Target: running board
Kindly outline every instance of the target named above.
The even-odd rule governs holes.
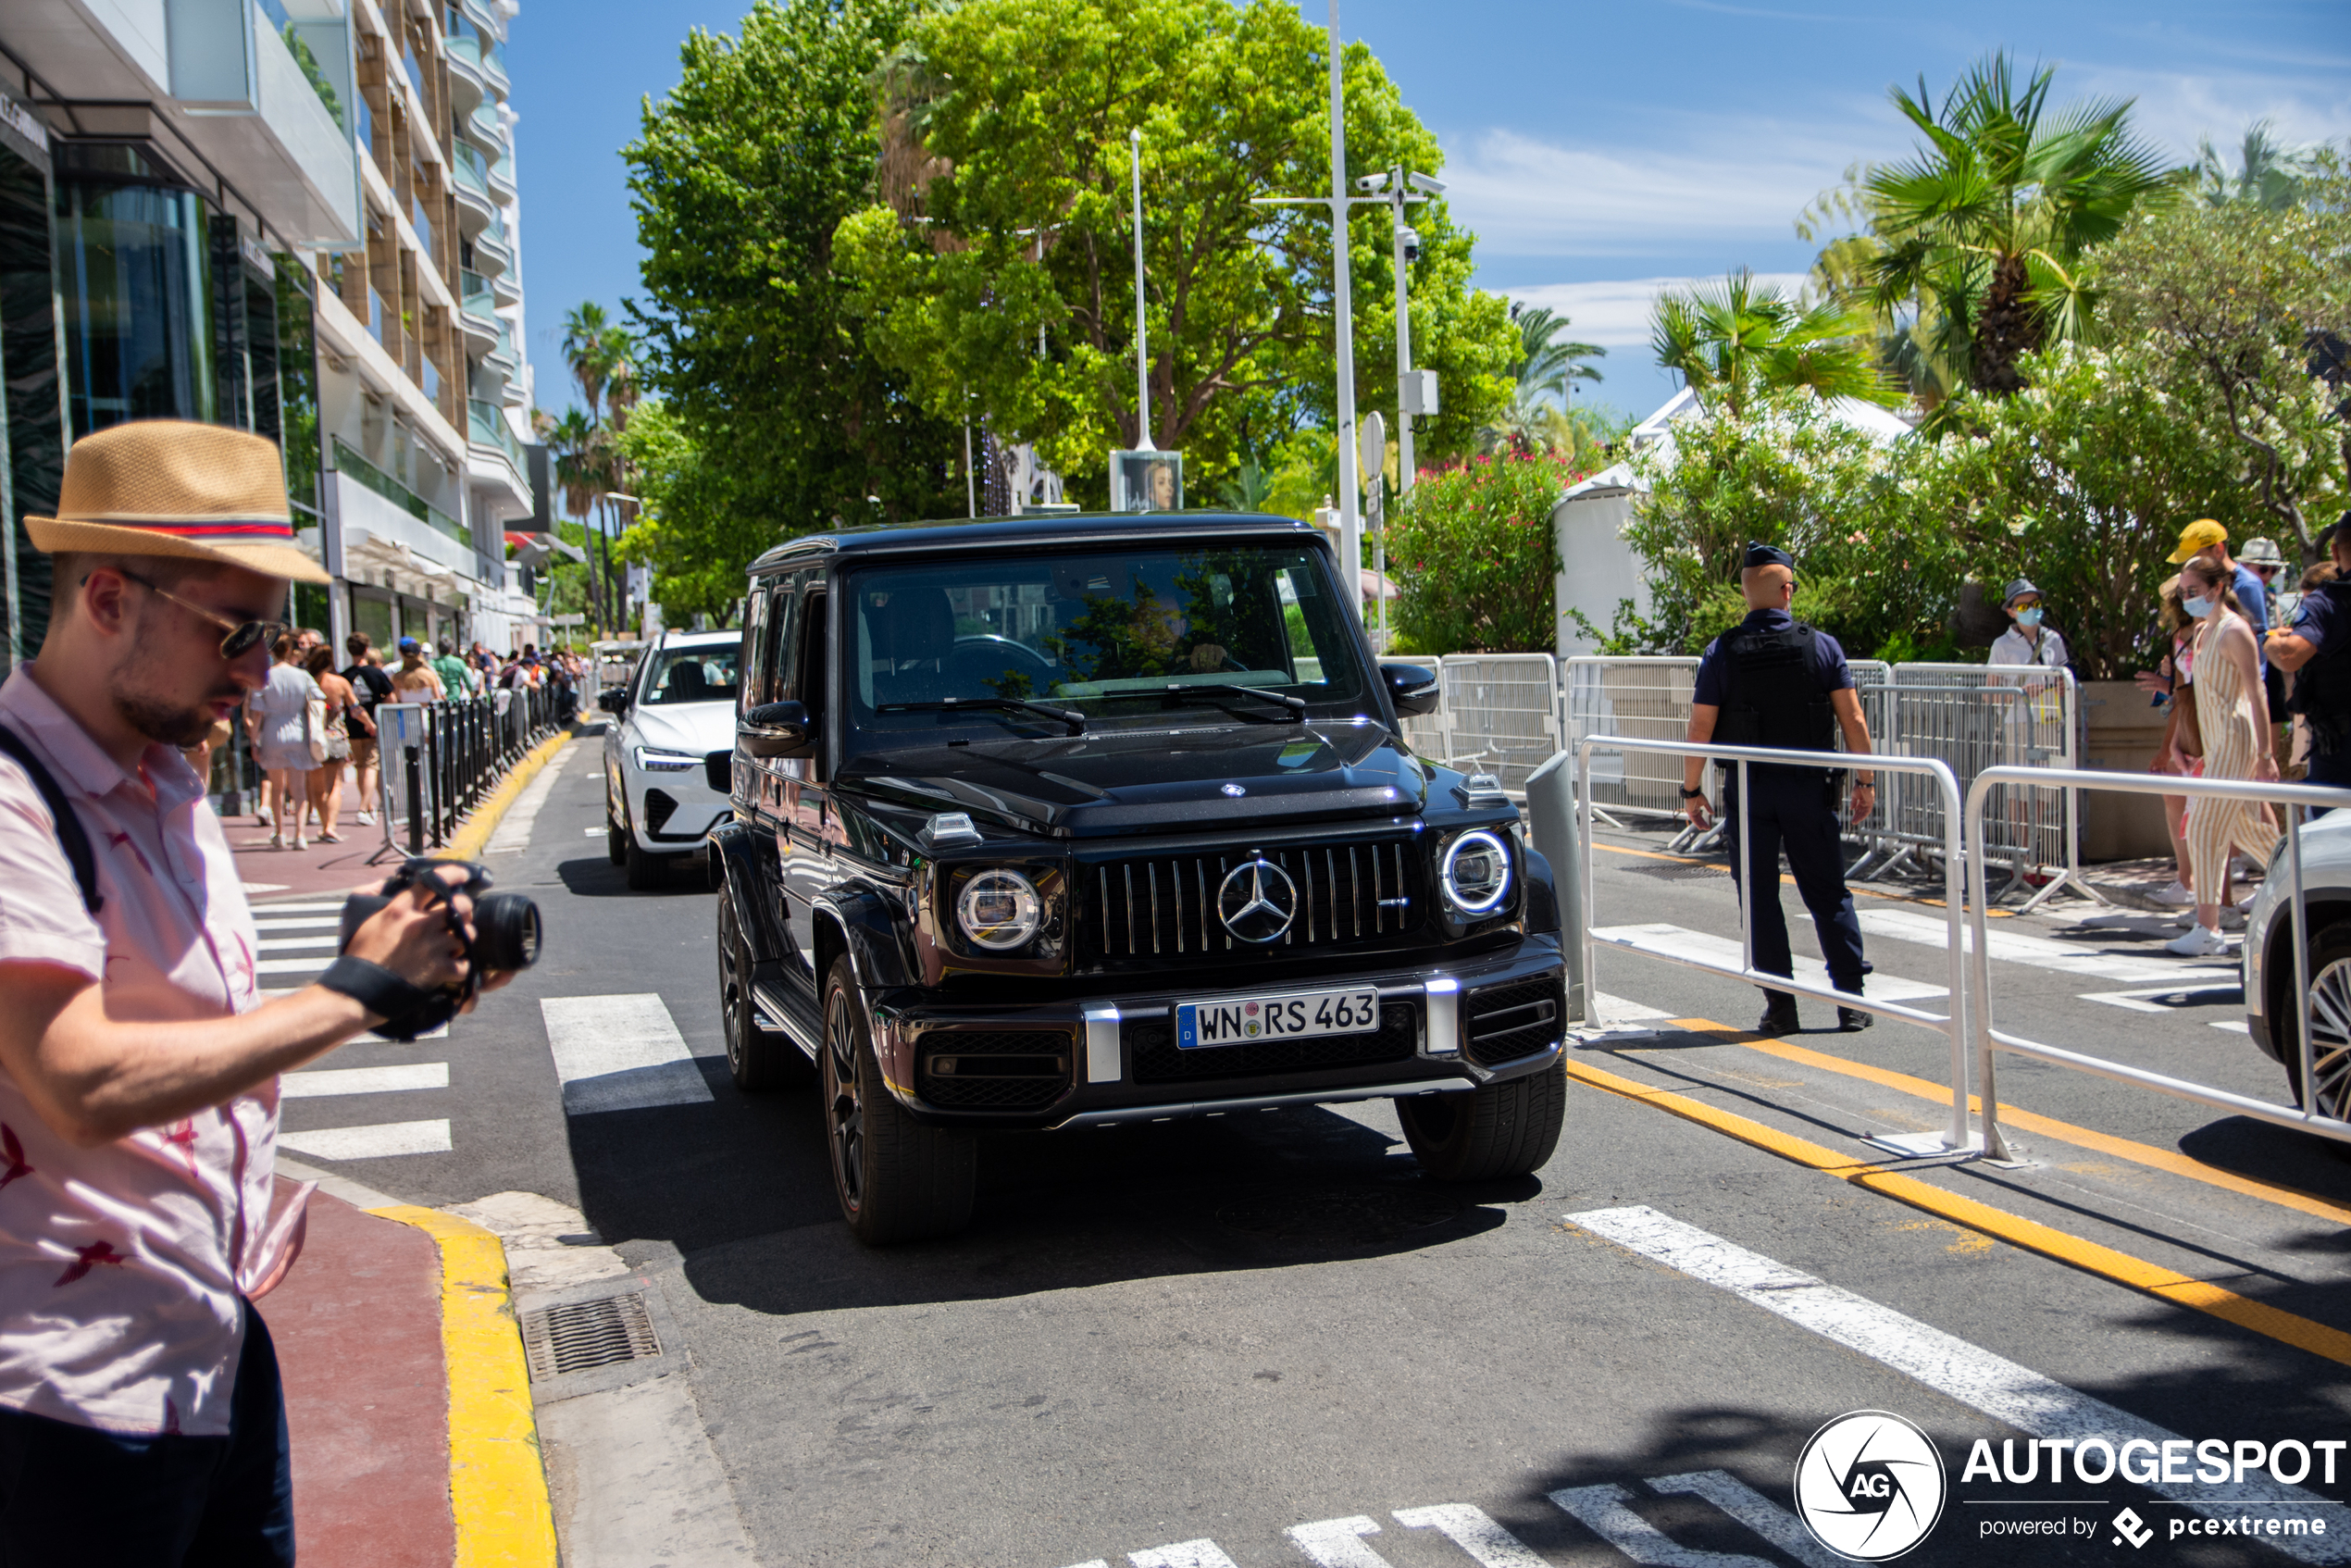
[[[783,1033],[814,1062],[817,1060],[820,1044],[818,1037],[795,1016],[780,997],[764,987],[754,984],[752,992],[759,1023],[763,1027]]]

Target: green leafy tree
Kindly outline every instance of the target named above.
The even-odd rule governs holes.
[[[1910,438],[1891,448],[1836,417],[1815,398],[1795,390],[1760,392],[1742,412],[1677,423],[1672,442],[1648,446],[1633,462],[1648,485],[1624,536],[1647,563],[1653,607],[1646,625],[1620,616],[1639,651],[1694,653],[1747,613],[1737,589],[1742,554],[1750,541],[1780,545],[1796,557],[1798,584],[1797,615],[1838,637],[1851,654],[1867,657],[1891,642],[1910,649],[1937,642],[1945,612],[1961,575],[1959,554],[1949,537],[1912,513],[1906,498],[1905,467],[1930,448]]]
[[[1744,268],[1717,282],[1661,293],[1652,317],[1652,345],[1660,365],[1680,373],[1707,406],[1738,418],[1761,393],[1802,388],[1824,398],[1849,396],[1882,404],[1899,403],[1902,392],[1879,371],[1867,320],[1857,309],[1832,299],[1808,305],[1773,285],[1759,285]]]
[[[917,8],[916,0],[756,0],[735,38],[697,31],[683,44],[678,86],[643,111],[641,138],[623,150],[638,215],[645,299],[632,306],[643,388],[661,398],[719,487],[775,540],[833,523],[959,515],[964,509],[961,427],[915,405],[900,377],[882,365],[844,307],[849,288],[835,268],[834,232],[843,218],[876,199],[881,144],[868,81]]]
[[[2314,180],[2324,180],[2329,169],[2328,155],[2323,148],[2291,147],[2277,142],[2268,120],[2254,121],[2241,138],[2237,168],[2232,172],[2208,137],[2199,139],[2195,174],[2196,200],[2208,206],[2255,207],[2267,212],[2283,212],[2302,203]]]
[[[1556,579],[1561,569],[1551,516],[1562,492],[1583,476],[1546,453],[1480,456],[1443,469],[1425,471],[1390,525],[1387,551],[1388,570],[1402,591],[1393,621],[1401,646],[1426,652],[1549,652],[1557,645]]]
[[[2010,575],[2025,575],[2042,589],[2050,622],[2060,628],[2084,679],[2119,679],[2152,663],[2151,633],[2160,581],[2174,570],[2165,560],[2186,520],[2214,516],[2238,540],[2248,536],[2254,499],[2239,479],[2240,466],[2206,398],[2166,389],[2166,350],[2148,338],[2106,349],[2059,344],[2021,361],[2025,388],[2011,396],[1970,392],[1957,400],[1960,431],[1922,448],[1910,479],[1909,510],[1918,526],[1962,548],[1976,579],[1994,588]]]
[[[1102,475],[1107,449],[1136,443],[1129,131],[1141,131],[1151,439],[1187,453],[1192,487],[1203,493],[1304,424],[1333,425],[1329,217],[1319,209],[1256,205],[1258,197],[1308,195],[1329,188],[1325,36],[1277,0],[977,0],[922,17],[878,84],[892,146],[886,195],[840,226],[839,254],[857,281],[869,340],[935,416],[980,419],[1003,437],[1037,442],[1051,466],[1075,480]],[[1415,213],[1423,251],[1410,277],[1418,358],[1444,379],[1446,415],[1423,428],[1431,456],[1465,449],[1508,395],[1507,367],[1515,340],[1499,300],[1470,290],[1470,237],[1453,227],[1442,202]],[[1438,167],[1442,155],[1367,50],[1357,44],[1343,59],[1350,171]],[[1394,376],[1375,348],[1394,335],[1387,215],[1365,209],[1350,218],[1360,406],[1394,410]]]
[[[2175,191],[2177,177],[2129,128],[2132,99],[2108,99],[2057,109],[2048,103],[2053,72],[2045,68],[2020,84],[2008,56],[1996,53],[1970,68],[1935,106],[1922,78],[1915,95],[1897,85],[1891,99],[1927,143],[1907,161],[1876,167],[1867,177],[1873,231],[1885,248],[1872,263],[1880,304],[1916,311],[1935,328],[1934,354],[1978,391],[2008,394],[2024,384],[2019,360],[2048,342],[2080,339],[2089,332],[2095,297],[2080,265],[2086,249],[2115,235],[2135,206]]]
[[[713,624],[726,625],[744,593],[748,565],[776,541],[771,526],[738,504],[724,471],[712,464],[663,401],[650,398],[639,404],[618,442],[641,502],[632,525],[617,542],[624,557],[652,568],[652,596],[661,605],[665,624],[688,625],[696,615],[707,616]]]
[[[2307,561],[2318,558],[2315,536],[2345,504],[2345,473],[2351,461],[2351,426],[2345,419],[2345,347],[2351,340],[2351,181],[2338,155],[2315,154],[2295,177],[2298,200],[2273,205],[2275,160],[2264,161],[2257,129],[2246,137],[2246,179],[2237,194],[2216,204],[2187,204],[2141,216],[2098,255],[2100,275],[2115,335],[2148,338],[2156,352],[2147,357],[2159,384],[2207,417],[2206,442],[2237,468],[2253,529],[2278,534]],[[2313,373],[2332,363],[2333,383]]]

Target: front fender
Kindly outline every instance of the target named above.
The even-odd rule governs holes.
[[[776,887],[773,840],[731,819],[714,828],[708,835],[707,873],[720,897],[732,900],[739,927],[751,945],[755,966],[778,963],[786,952],[786,934],[777,926],[776,899],[762,895],[762,890]]]
[[[906,943],[907,923],[889,890],[866,882],[848,881],[828,890],[815,902],[818,917],[828,920],[840,934],[861,988],[869,995],[886,989],[919,984],[918,974]]]

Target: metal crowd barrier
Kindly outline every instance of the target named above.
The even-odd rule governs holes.
[[[1445,654],[1439,665],[1446,732],[1445,764],[1494,775],[1512,799],[1523,799],[1527,775],[1560,749],[1558,666],[1551,655],[1540,653]]]
[[[2296,1073],[2300,1102],[2291,1108],[2105,1058],[2041,1043],[1997,1028],[1990,985],[1984,857],[1972,857],[1968,865],[1972,988],[1978,1089],[1981,1099],[1981,1147],[1990,1159],[2009,1158],[1997,1121],[1995,1051],[2004,1051],[2351,1144],[2351,1121],[2321,1114],[2317,1108],[2314,1033],[2317,1010],[2308,975],[2308,927],[2300,834],[2289,827],[2281,861],[2289,877],[2295,996],[2302,1008]],[[2005,787],[2062,790],[2070,798],[2084,789],[2133,793],[2259,801],[2324,809],[2351,808],[2351,790],[2242,780],[2219,780],[2080,770],[2051,771],[2003,765],[1980,771],[1968,791],[1965,808],[1970,829],[1983,829],[1987,803]],[[1964,1065],[1954,1071],[1954,1097],[1963,1096]]]
[[[1964,789],[1986,768],[2011,766],[2068,770],[2079,762],[2078,690],[2070,670],[2039,666],[1908,664],[1892,666],[1885,680],[1860,688],[1877,745],[1896,753],[1936,756],[1949,763]],[[2056,867],[2056,874],[2027,900],[2027,911],[2069,889],[2096,900],[2080,871],[2078,795],[2048,786],[2009,783],[2002,788],[2000,808],[1983,824],[1984,838],[1963,834],[1965,844],[1981,845],[1986,858],[2009,868],[2002,894],[2013,890],[2036,868]],[[1940,799],[1904,778],[1886,800],[1884,823],[1853,876],[1880,876],[1904,863],[1933,856],[1944,840]]]
[[[1582,883],[1580,939],[1583,944],[1587,1021],[1598,1024],[1596,950],[1604,945],[1657,960],[1938,1029],[1948,1037],[1952,1091],[1949,1125],[1937,1148],[1904,1146],[1905,1153],[1955,1152],[1970,1148],[1966,1089],[1968,1067],[1967,989],[1963,960],[1959,791],[1953,770],[1939,759],[1836,753],[1810,753],[1621,736],[1588,736],[1577,743],[1576,830]],[[1736,764],[1740,846],[1751,843],[1745,815],[1753,793],[1747,786],[1750,764],[1874,768],[1881,774],[1926,778],[1939,793],[1946,840],[1943,861],[1949,969],[1949,1013],[1936,1014],[1782,976],[1764,975],[1754,967],[1752,909],[1756,896],[1779,897],[1776,867],[1768,886],[1759,889],[1743,874],[1739,903],[1741,963],[1736,966],[1648,946],[1630,936],[1598,936],[1593,927],[1593,753],[1604,749],[1677,759],[1675,790],[1680,790],[1678,759],[1698,754]]]
[[[431,703],[380,703],[375,712],[379,731],[379,816],[385,840],[370,862],[417,854],[446,845],[463,817],[476,808],[496,782],[535,745],[561,726],[560,693],[552,688],[518,687]]]
[[[1657,740],[1681,740],[1686,738],[1695,677],[1699,660],[1683,657],[1576,657],[1560,660],[1567,746],[1571,749],[1594,737],[1629,737]],[[1624,816],[1679,818],[1683,768],[1678,758],[1605,747],[1592,768],[1590,801],[1609,827],[1623,828]]]

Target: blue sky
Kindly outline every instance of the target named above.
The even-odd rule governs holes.
[[[1816,248],[1794,236],[1793,218],[1857,160],[1900,157],[1912,140],[1886,99],[1889,85],[1923,76],[1937,93],[1972,59],[1996,46],[2058,68],[2057,97],[2134,96],[2142,132],[2183,160],[2204,133],[2225,144],[2265,116],[2288,141],[2351,139],[2351,6],[2339,0],[2238,0],[2238,4],[1984,0],[1966,6],[1877,5],[1861,0],[1647,0],[1607,6],[1497,0],[1342,0],[1344,35],[1368,42],[1446,151],[1456,217],[1479,235],[1479,285],[1568,311],[1580,336],[1611,348],[1597,398],[1646,414],[1672,387],[1646,351],[1648,306],[1661,280],[1716,275],[1739,265],[1795,280]],[[525,0],[507,48],[516,111],[528,338],[541,406],[562,408],[569,394],[556,343],[564,311],[588,298],[613,309],[637,288],[635,230],[617,149],[637,133],[640,102],[676,82],[678,42],[695,26],[730,31],[745,0]]]

